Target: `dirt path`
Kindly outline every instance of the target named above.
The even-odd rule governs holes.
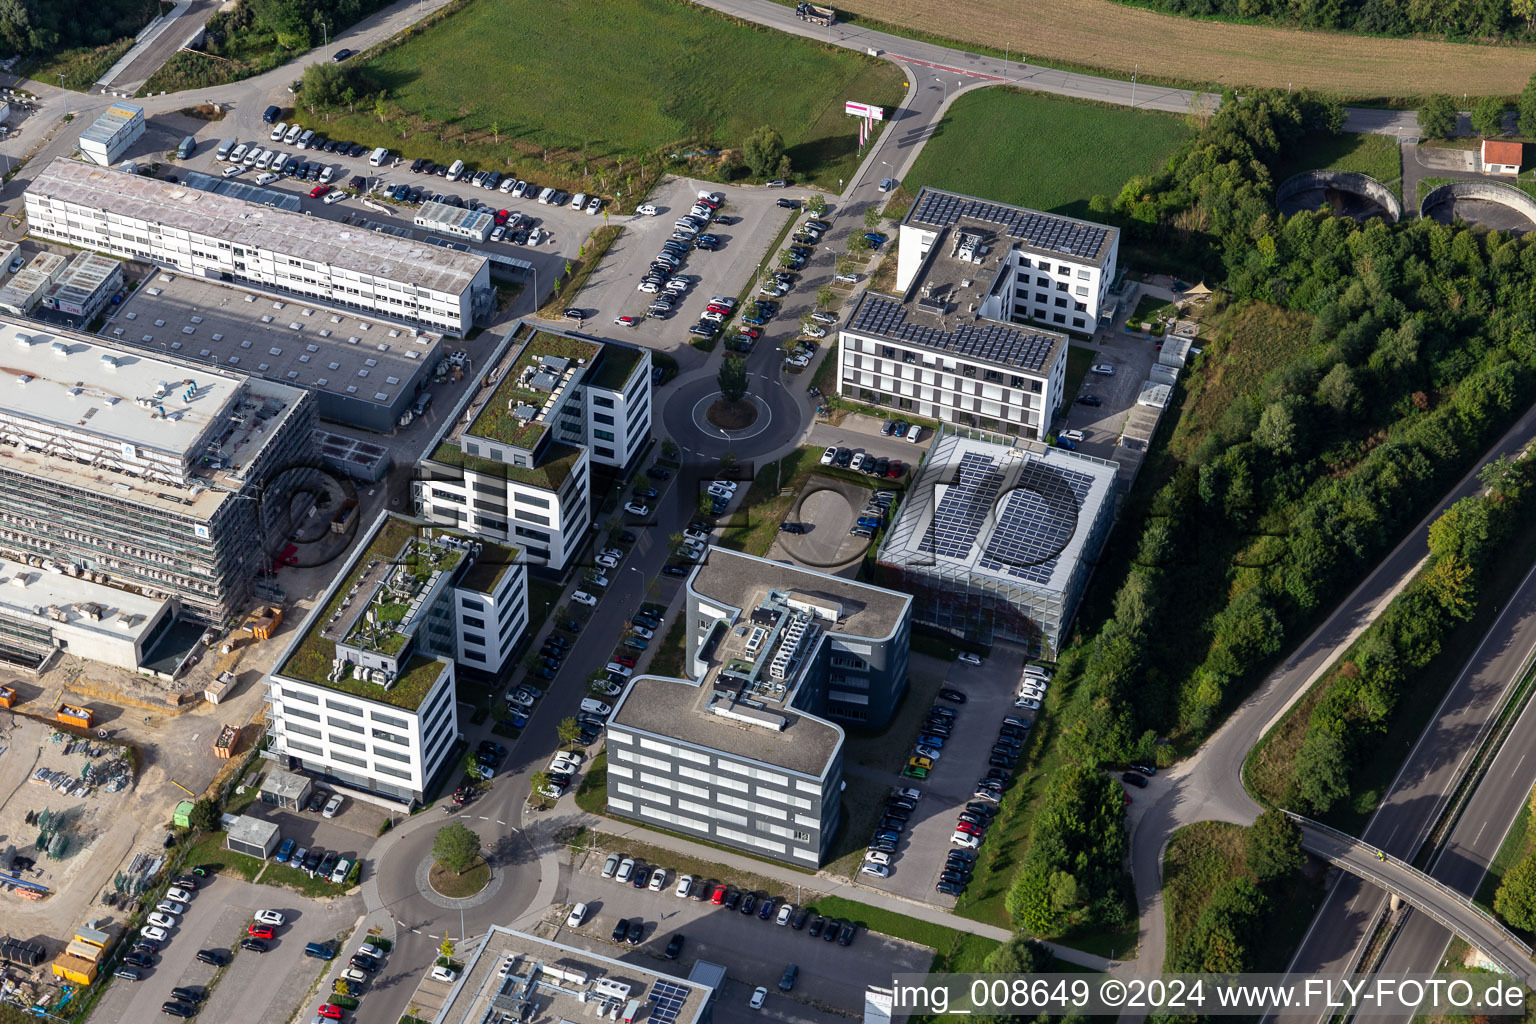
[[[1387,39],[1210,22],[1165,15],[1102,0],[949,0],[942,27],[934,28],[932,0],[839,0],[839,8],[918,31],[934,31],[962,42],[1009,48],[1029,55],[1090,66],[1130,75],[1134,67],[1158,78],[1238,86],[1307,87],[1341,93],[1347,98],[1413,96],[1434,93],[1517,95],[1536,66],[1536,50],[1530,47],[1472,45],[1404,39]]]

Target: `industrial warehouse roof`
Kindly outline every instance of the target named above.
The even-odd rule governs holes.
[[[469,288],[486,258],[380,232],[366,231],[320,217],[310,217],[162,181],[56,157],[30,184],[26,193],[167,227],[188,231],[354,273],[416,285],[437,292],[457,295]]]
[[[115,312],[101,334],[133,346],[169,352],[181,358],[375,404],[391,405],[403,392],[413,395],[421,378],[432,374],[443,353],[439,336],[284,295],[267,295],[171,271],[148,280]]]
[[[414,221],[418,226],[437,227],[446,230],[453,228],[470,232],[489,231],[493,225],[494,215],[488,212],[456,207],[430,200],[422,204],[415,215]]]
[[[134,592],[0,558],[0,611],[14,618],[39,622],[59,621],[81,630],[96,632],[136,642],[156,623],[167,599],[153,599]]]
[[[1118,235],[1118,229],[1087,221],[924,187],[912,205],[903,223],[932,228],[948,227],[965,218],[996,225],[1010,239],[1031,251],[1069,257],[1085,263],[1103,263],[1108,257]]]
[[[241,389],[241,379],[216,370],[194,369],[149,355],[95,342],[72,332],[43,330],[37,323],[0,315],[0,375],[4,398],[0,402],[0,419],[11,417],[52,425],[71,433],[85,433],[160,452],[181,455],[196,447],[203,435],[222,415]]]

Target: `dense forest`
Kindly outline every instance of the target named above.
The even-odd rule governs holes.
[[[1135,4],[1173,14],[1212,16],[1264,22],[1293,27],[1352,31],[1367,34],[1393,36],[1425,35],[1475,39],[1530,38],[1536,25],[1536,3],[1531,0],[1126,0]]]
[[[160,0],[0,0],[0,36],[6,52],[0,56],[27,55],[48,56],[63,50],[104,45],[116,39],[135,35],[156,13]]]

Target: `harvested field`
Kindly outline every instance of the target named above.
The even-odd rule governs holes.
[[[917,33],[941,34],[964,44],[999,47],[1009,42],[1027,55],[1130,75],[1137,64],[1142,74],[1166,81],[1244,86],[1303,87],[1336,92],[1348,98],[1412,97],[1437,92],[1478,95],[1513,95],[1520,92],[1532,71],[1532,47],[1492,46],[1290,30],[1187,19],[1129,7],[1106,0],[1036,0],[1024,6],[1013,0],[952,0],[946,5],[941,28],[936,30],[931,0],[841,0],[838,9]]]

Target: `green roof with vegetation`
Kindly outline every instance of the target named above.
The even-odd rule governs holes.
[[[537,467],[520,467],[464,453],[457,443],[444,441],[436,448],[430,457],[432,461],[482,474],[501,477],[556,492],[573,470],[584,449],[559,442],[550,442],[541,450]]]
[[[549,426],[547,421],[532,420],[524,424],[514,417],[513,410],[520,403],[542,411],[551,397],[549,393],[521,386],[518,379],[530,364],[537,365],[543,357],[561,357],[590,364],[602,349],[597,343],[541,331],[534,334],[510,363],[505,374],[480,412],[464,433],[532,451]]]
[[[644,350],[623,345],[610,344],[604,346],[601,360],[595,371],[589,377],[587,383],[592,386],[612,390],[621,390],[643,358]]]
[[[461,588],[487,594],[493,593],[507,570],[514,564],[520,553],[518,548],[485,541],[476,541],[482,545],[481,552],[459,582]]]
[[[335,658],[335,642],[323,636],[325,626],[346,598],[352,584],[365,573],[374,559],[394,561],[408,541],[416,537],[423,527],[410,520],[392,516],[386,519],[346,576],[336,585],[328,602],[311,620],[304,635],[277,674],[412,711],[417,709],[445,667],[443,660],[416,655],[408,660],[394,686],[387,690],[380,685],[348,676],[334,681],[328,678]]]

